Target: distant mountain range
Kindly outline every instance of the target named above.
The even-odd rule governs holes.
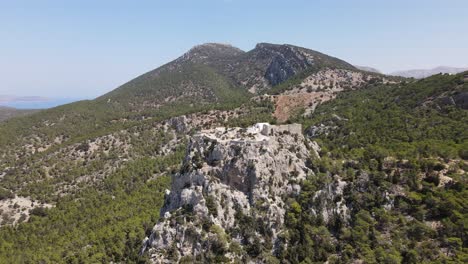
[[[409,78],[421,79],[437,74],[441,73],[446,74],[457,74],[461,72],[468,71],[468,67],[466,68],[449,67],[445,66],[440,66],[430,69],[415,69],[399,71],[391,72],[386,74],[394,76],[399,76]],[[381,71],[375,68],[366,66],[362,66],[354,65],[354,67],[364,71],[378,73],[382,73]]]
[[[410,78],[414,78],[419,79],[428,77],[437,74],[441,73],[456,74],[464,71],[468,71],[468,68],[458,68],[452,67],[440,66],[435,68],[429,69],[418,69],[402,71],[398,71],[391,73],[390,74],[390,75],[399,76]]]

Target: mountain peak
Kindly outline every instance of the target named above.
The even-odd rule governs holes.
[[[198,45],[193,47],[181,57],[185,58],[189,58],[191,60],[197,60],[216,57],[231,57],[239,55],[245,52],[242,50],[229,44],[217,43],[206,43]]]
[[[253,50],[245,52],[229,44],[215,43],[206,43],[195,46],[177,59],[163,66],[136,78],[103,97],[106,101],[111,96],[114,101],[129,102],[128,94],[132,95],[141,100],[147,105],[160,105],[166,97],[173,97],[179,100],[197,101],[203,98],[211,102],[219,100],[225,93],[220,91],[220,81],[225,84],[225,88],[242,97],[239,91],[257,94],[267,92],[273,87],[301,73],[305,75],[323,69],[347,69],[356,70],[353,66],[343,61],[312,50],[287,44],[258,43]],[[194,94],[201,95],[195,100]],[[158,94],[157,98],[148,95]],[[168,89],[169,83],[172,88]],[[177,80],[177,82],[167,80]]]
[[[441,73],[446,74],[446,73],[451,74],[455,74],[468,70],[468,68],[460,68],[444,66],[440,66],[430,69],[417,69],[402,71],[397,71],[389,74],[393,75],[405,77],[410,78],[414,78],[419,79],[428,77],[437,74]]]
[[[201,48],[232,48],[234,49],[241,50],[228,43],[222,43],[210,42],[206,42],[208,43],[199,44],[194,46],[192,49]]]

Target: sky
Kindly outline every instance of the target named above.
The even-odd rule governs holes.
[[[374,67],[384,72],[418,68],[430,68],[441,65],[468,68],[468,0],[341,0],[291,0],[285,1],[265,0],[212,0],[130,1],[108,0],[52,1],[44,0],[16,1],[0,0],[0,94],[23,96],[30,95],[60,98],[92,98],[101,95],[138,76],[178,57],[195,45],[208,42],[229,43],[246,51],[254,48],[256,43],[263,42],[292,44],[312,49],[337,57],[353,64]]]

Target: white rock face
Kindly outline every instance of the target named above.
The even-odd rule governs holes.
[[[230,252],[229,246],[234,243],[243,247],[254,239],[272,251],[278,236],[282,229],[286,207],[286,199],[299,193],[301,180],[305,179],[307,175],[312,173],[306,166],[304,162],[309,155],[300,124],[275,126],[264,123],[260,123],[246,129],[240,128],[219,128],[203,131],[192,138],[181,171],[173,176],[171,190],[167,192],[165,204],[161,211],[162,220],[155,226],[149,239],[144,241],[143,250],[148,250],[151,260],[156,263],[167,263],[184,259],[199,260],[206,250],[221,252],[227,258],[233,260],[238,257],[235,252]],[[241,223],[242,215],[256,223],[260,223],[264,230],[268,230],[268,236],[257,230],[246,236]],[[218,245],[214,250],[214,245]]]
[[[343,181],[336,175],[330,184],[326,184],[324,188],[318,191],[314,194],[313,201],[313,207],[309,208],[316,214],[321,214],[323,220],[327,223],[329,222],[332,216],[340,216],[341,220],[348,221],[350,216],[349,209],[346,204],[343,198],[344,190],[347,185],[347,182]]]

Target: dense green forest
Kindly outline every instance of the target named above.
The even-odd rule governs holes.
[[[327,135],[319,137],[324,148],[332,153],[334,158],[360,158],[367,152],[373,151],[378,152],[381,157],[390,155],[404,158],[427,158],[433,156],[449,159],[459,157],[467,149],[468,125],[466,121],[468,117],[468,112],[456,105],[438,105],[444,98],[468,91],[468,85],[462,81],[462,75],[452,76],[437,75],[420,81],[403,85],[380,85],[368,89],[340,94],[337,99],[323,105],[318,108],[311,119],[301,121],[308,127],[313,124],[324,124],[328,129]]]
[[[38,207],[32,211],[32,215],[28,222],[13,226],[5,226],[0,229],[0,263],[106,263],[113,262],[136,263],[145,261],[138,255],[141,245],[141,241],[150,232],[152,227],[159,217],[159,210],[163,203],[164,190],[170,187],[170,179],[167,175],[166,169],[174,165],[178,165],[183,157],[183,151],[159,159],[145,158],[135,161],[118,170],[103,181],[100,185],[81,189],[77,194],[64,197],[51,209]]]
[[[456,105],[438,105],[439,99],[468,91],[468,85],[462,81],[462,76],[437,75],[420,81],[401,85],[378,85],[367,89],[340,94],[337,99],[321,105],[310,118],[300,117],[296,120],[307,126],[325,124],[325,128],[314,136],[321,146],[321,159],[314,159],[313,168],[318,177],[312,177],[305,182],[300,196],[292,199],[286,222],[289,230],[287,240],[298,241],[286,249],[280,257],[303,263],[323,262],[328,259],[330,263],[348,263],[354,259],[362,259],[366,263],[466,263],[468,259],[467,221],[468,217],[467,165],[468,133],[468,112]],[[348,184],[343,195],[344,200],[351,210],[350,220],[348,224],[337,214],[327,225],[322,217],[311,212],[309,208],[318,206],[313,194],[336,181],[332,175],[337,175]],[[439,172],[444,170],[446,176],[454,180],[444,185],[440,185],[441,180]],[[390,211],[384,195],[394,193],[393,204]],[[430,228],[428,223],[438,223],[438,228]]]

